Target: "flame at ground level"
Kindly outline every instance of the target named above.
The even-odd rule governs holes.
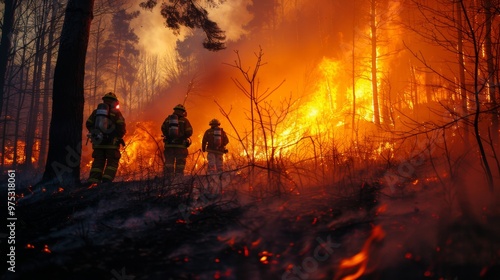
[[[371,234],[364,244],[361,251],[357,254],[350,258],[342,260],[339,266],[339,271],[337,274],[338,276],[334,279],[350,280],[354,280],[360,277],[366,272],[371,246],[374,241],[381,241],[385,237],[385,233],[382,229],[381,226],[377,225],[372,230]],[[346,275],[349,271],[357,267],[357,270],[353,273]]]

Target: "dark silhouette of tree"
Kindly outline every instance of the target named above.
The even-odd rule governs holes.
[[[90,26],[93,15],[94,0],[70,0],[67,4],[54,75],[53,101],[52,114],[49,135],[49,144],[48,155],[42,182],[52,182],[56,180],[63,186],[79,184],[84,100],[84,80],[85,60],[90,31]]]
[[[2,32],[0,44],[0,114],[1,116],[3,105],[4,96],[5,76],[7,67],[7,63],[9,59],[11,49],[11,45],[14,22],[14,13],[17,6],[18,1],[14,0],[4,0],[4,7],[3,22],[1,28]]]
[[[191,28],[201,28],[207,36],[202,45],[207,49],[213,51],[217,51],[225,49],[225,33],[220,29],[216,23],[208,18],[208,12],[197,3],[201,1],[191,0],[169,0],[168,3],[162,3],[161,8],[161,15],[165,18],[167,27],[172,29],[176,35],[180,33],[180,26],[185,26]],[[140,6],[145,9],[152,10],[157,4],[157,0],[148,0],[140,3]],[[217,5],[218,1],[214,0],[205,1],[210,5]]]

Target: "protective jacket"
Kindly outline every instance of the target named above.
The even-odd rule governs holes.
[[[103,98],[104,104],[99,104],[98,109],[95,109],[86,121],[86,128],[89,130],[92,141],[93,151],[92,155],[93,159],[88,181],[89,183],[112,182],[116,176],[121,156],[119,148],[121,144],[125,145],[122,139],[126,132],[125,120],[118,108],[108,108],[115,106],[113,100],[117,101],[116,97],[113,93],[109,93]],[[105,111],[106,113],[103,112],[103,105],[107,104]]]
[[[116,108],[111,108],[108,117],[110,121],[108,128],[103,134],[102,140],[98,141],[93,141],[92,145],[94,149],[118,149],[123,142],[122,138],[123,138],[126,132],[126,127],[124,118],[120,111]],[[87,120],[86,123],[86,127],[90,133],[99,133],[95,127],[96,118],[96,114],[97,110],[94,110]]]
[[[223,129],[218,127],[211,127],[211,128],[205,131],[202,141],[202,150],[203,152],[208,151],[206,152],[212,153],[223,154],[225,151],[225,147],[229,142],[227,135]],[[217,146],[215,142],[214,132],[218,129],[221,133],[221,145]]]
[[[161,130],[164,136],[165,148],[186,148],[189,146],[189,142],[188,138],[192,136],[193,132],[193,129],[188,119],[183,116],[183,114],[173,112],[178,115],[178,126],[179,128],[178,137],[174,138],[173,139],[169,137],[170,118],[168,117],[166,118],[161,127]]]

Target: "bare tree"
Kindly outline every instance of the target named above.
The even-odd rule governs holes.
[[[372,91],[373,103],[374,121],[376,125],[380,125],[379,97],[378,91],[377,64],[377,49],[378,43],[377,32],[378,28],[377,27],[377,12],[376,8],[377,0],[370,0],[370,15],[371,45],[371,75]]]
[[[485,41],[484,45],[487,67],[487,76],[489,96],[491,104],[492,126],[491,130],[492,132],[492,141],[494,145],[499,142],[499,118],[500,110],[498,107],[498,101],[496,87],[500,85],[498,78],[498,65],[495,65],[495,55],[493,47],[494,45],[494,33],[493,29],[494,19],[499,13],[499,6],[495,7],[492,0],[484,0],[483,6],[485,17]],[[496,40],[500,39],[497,36]],[[497,56],[498,54],[498,48],[497,51]]]
[[[456,112],[452,104],[445,106],[447,113],[456,118],[453,122],[462,121],[464,134],[469,132],[468,126],[472,126],[475,140],[478,150],[477,156],[483,168],[489,191],[494,192],[494,181],[488,158],[495,153],[494,148],[488,151],[485,145],[489,128],[482,128],[481,119],[486,116],[491,116],[490,112],[498,110],[498,108],[488,108],[484,102],[488,96],[488,89],[491,85],[490,79],[493,73],[498,72],[499,66],[494,64],[489,55],[483,56],[483,51],[487,50],[490,24],[492,19],[488,13],[483,13],[485,5],[491,11],[495,10],[483,1],[473,1],[457,0],[453,6],[449,6],[447,2],[439,1],[425,5],[418,1],[414,1],[424,21],[423,28],[416,32],[423,38],[431,42],[437,52],[441,52],[451,60],[442,63],[455,63],[459,73],[440,71],[439,67],[432,63],[420,52],[413,53],[427,69],[451,85],[456,86],[450,90],[460,92],[460,112]],[[497,97],[489,95],[492,103],[496,102]],[[444,7],[453,7],[453,10],[443,10]],[[455,77],[459,76],[458,83]],[[450,34],[450,30],[455,31]],[[489,144],[494,147],[494,143]]]
[[[0,116],[2,115],[4,95],[5,79],[6,72],[7,68],[7,63],[12,53],[11,50],[12,36],[13,32],[15,11],[18,5],[19,1],[15,0],[5,0],[4,3],[5,4],[4,9],[2,28],[2,33],[0,41]]]
[[[238,51],[235,51],[237,59],[233,63],[228,65],[238,70],[243,77],[244,82],[232,77],[233,82],[249,101],[249,109],[247,117],[250,122],[250,142],[248,146],[241,142],[245,151],[247,151],[250,169],[250,180],[253,181],[255,176],[255,168],[259,166],[256,159],[257,155],[255,151],[259,150],[264,162],[267,173],[267,180],[272,183],[270,189],[266,190],[262,188],[258,189],[261,197],[267,191],[277,194],[282,193],[282,189],[281,179],[284,175],[285,170],[282,166],[283,162],[278,161],[279,150],[283,148],[284,143],[278,143],[277,138],[278,134],[288,115],[292,111],[293,105],[291,97],[281,101],[280,106],[275,106],[269,99],[273,93],[277,91],[286,80],[281,81],[275,88],[266,88],[262,93],[259,89],[259,85],[258,74],[261,66],[266,64],[262,60],[264,54],[261,47],[259,52],[255,53],[256,61],[253,68],[244,66]],[[229,115],[223,111],[222,112],[229,121]]]
[[[40,151],[38,159],[38,166],[41,167],[46,160],[48,144],[48,133],[50,122],[50,101],[52,81],[53,80],[52,73],[54,61],[53,60],[56,44],[56,33],[60,20],[63,15],[60,11],[60,6],[57,0],[52,0],[50,7],[51,18],[49,22],[48,41],[45,48],[46,53],[43,94],[42,109],[42,125],[40,143]]]
[[[26,126],[25,142],[24,153],[26,157],[24,165],[27,170],[33,170],[33,164],[32,159],[36,153],[34,150],[38,131],[40,115],[40,108],[42,93],[42,85],[44,60],[46,59],[46,49],[47,47],[45,41],[50,30],[49,18],[51,6],[49,1],[44,1],[33,7],[35,31],[35,41],[33,73],[31,96],[28,119]]]

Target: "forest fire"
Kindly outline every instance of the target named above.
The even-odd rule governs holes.
[[[499,34],[500,2],[487,0],[433,1],[360,0],[356,1],[307,0],[175,1],[134,0],[130,1],[72,0],[64,1],[1,1],[0,93],[1,169],[9,172],[2,184],[8,186],[15,232],[16,273],[13,280],[42,278],[53,279],[333,279],[338,280],[375,279],[500,279],[500,156]],[[215,150],[200,146],[205,131],[219,123],[230,140]],[[188,140],[181,131],[188,118],[194,132]],[[164,120],[172,120],[168,138],[160,128]],[[215,129],[209,140],[221,142]],[[183,174],[171,171],[181,167]]]
[[[126,181],[150,178],[156,176],[161,173],[163,166],[163,142],[159,132],[159,125],[150,121],[148,122],[138,122],[129,124],[128,131],[124,139],[126,145],[122,148],[121,152],[120,167],[117,176],[122,180]],[[85,169],[89,169],[92,163],[92,159],[89,159],[88,163],[85,165]]]
[[[22,140],[17,140],[16,145],[12,145],[6,146],[0,154],[3,161],[2,165],[6,166],[10,166],[24,164],[27,162],[25,151],[26,151],[26,142]],[[36,164],[38,157],[38,153],[32,153],[31,162]],[[34,142],[35,151],[39,150],[39,140]]]
[[[153,176],[162,169],[163,156],[162,152],[163,146],[163,142],[161,137],[158,132],[160,126],[151,122],[138,122],[130,126],[131,130],[124,139],[126,144],[123,150],[120,165],[123,167],[119,175],[124,176],[126,180],[143,178],[147,178],[147,176]]]

